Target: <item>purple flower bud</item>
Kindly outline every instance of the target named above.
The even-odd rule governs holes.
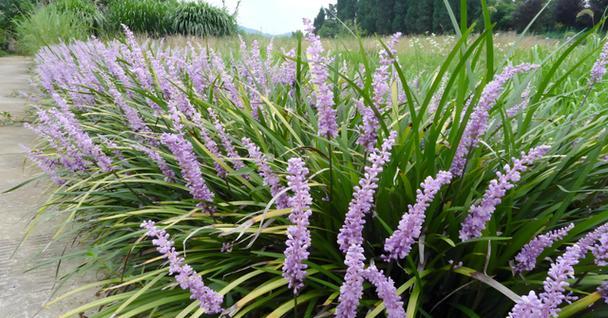
[[[191,294],[191,298],[200,301],[200,307],[210,314],[219,313],[222,311],[223,296],[204,285],[202,278],[189,265],[185,264],[184,258],[180,257],[175,250],[173,241],[170,240],[170,237],[165,230],[157,228],[153,221],[148,220],[141,223],[141,228],[147,229],[145,235],[153,239],[152,242],[157,248],[158,252],[162,254],[163,258],[167,259],[169,263],[169,273],[176,276],[174,277],[182,289],[188,289]]]
[[[386,239],[384,249],[386,253],[383,257],[387,260],[396,260],[401,259],[408,255],[414,242],[419,238],[425,218],[426,210],[433,200],[435,196],[442,186],[450,182],[452,178],[451,173],[444,171],[439,171],[436,178],[427,177],[421,185],[421,189],[417,190],[416,203],[408,206],[408,212],[404,214],[399,224],[398,228],[390,237]]]
[[[229,158],[232,160],[235,170],[239,170],[245,167],[242,161],[239,159],[240,157],[230,139],[230,137],[225,130],[224,126],[219,120],[217,115],[212,108],[208,108],[208,112],[212,120],[213,120],[214,126],[219,137]]]
[[[288,184],[294,194],[289,200],[289,205],[292,209],[290,214],[289,219],[292,224],[287,228],[287,239],[286,243],[287,247],[284,252],[285,258],[283,266],[283,277],[288,280],[288,286],[292,289],[294,294],[299,294],[300,290],[304,286],[303,281],[306,274],[307,265],[303,262],[308,259],[311,242],[310,233],[308,229],[309,222],[309,218],[312,213],[310,207],[312,203],[312,198],[310,195],[310,188],[306,181],[308,170],[305,166],[304,161],[299,158],[291,158],[288,162]]]
[[[165,177],[165,181],[171,181],[175,180],[176,176],[162,156],[156,151],[142,145],[135,145],[134,148],[146,154],[149,158],[155,162]]]
[[[602,50],[598,58],[594,64],[591,71],[589,80],[590,86],[600,81],[606,73],[606,67],[608,64],[608,40],[604,45]]]
[[[365,222],[365,215],[372,209],[373,205],[375,191],[378,186],[378,175],[382,172],[384,165],[390,160],[390,152],[394,144],[396,136],[396,132],[392,131],[389,136],[382,145],[381,149],[376,148],[369,156],[369,164],[365,168],[364,177],[360,179],[359,185],[354,187],[354,193],[344,222],[339,232],[337,241],[342,252],[346,253],[352,244],[361,245],[363,241],[362,234],[363,226]]]
[[[608,304],[608,281],[604,281],[598,288],[597,290],[603,298],[604,302]]]
[[[450,171],[454,176],[461,176],[464,170],[466,159],[470,150],[477,146],[480,138],[487,128],[488,124],[490,110],[502,92],[503,88],[509,79],[510,79],[518,73],[527,72],[540,66],[533,64],[522,64],[517,66],[512,66],[506,67],[504,71],[495,77],[491,82],[487,84],[482,93],[479,101],[472,113],[466,125],[464,133],[461,139],[451,166]]]
[[[245,137],[242,140],[243,146],[248,150],[250,158],[254,160],[258,168],[259,173],[262,177],[265,185],[270,187],[270,192],[273,197],[277,197],[276,202],[277,208],[282,209],[289,207],[287,194],[280,194],[284,188],[280,183],[278,176],[274,173],[268,163],[268,158],[260,151],[259,147],[252,142],[249,138]]]
[[[530,100],[529,98],[530,90],[530,86],[527,86],[522,93],[520,102],[507,110],[507,116],[511,118],[512,117],[513,117],[523,110],[527,108]]]
[[[364,259],[365,259],[361,245],[355,244],[351,244],[346,253],[345,264],[347,268],[343,284],[340,289],[340,293],[338,301],[338,305],[336,308],[335,317],[340,318],[351,318],[356,317],[357,309],[358,306],[363,294],[363,284],[364,280],[363,276],[364,266]]]
[[[395,47],[402,33],[398,32],[391,36],[389,43],[387,44],[388,50],[382,49],[380,52],[380,64],[373,75],[372,84],[374,95],[373,97],[376,107],[381,108],[387,103],[387,98],[390,88],[389,84],[390,82],[390,69],[395,60],[396,53]]]
[[[357,100],[355,103],[360,114],[362,118],[362,124],[359,126],[360,134],[357,140],[358,144],[363,146],[368,152],[372,152],[375,147],[377,140],[377,136],[379,121],[375,113],[371,108],[366,106],[361,100]]]
[[[403,308],[403,303],[397,293],[393,280],[389,277],[385,276],[382,271],[377,269],[374,265],[371,265],[363,271],[363,277],[373,284],[380,299],[382,299],[386,309],[388,318],[402,318],[406,316],[405,310]]]
[[[209,202],[213,200],[214,194],[207,186],[201,174],[200,166],[192,147],[191,143],[184,139],[183,135],[177,134],[164,133],[161,138],[162,143],[168,147],[174,155],[180,167],[182,175],[185,180],[190,192],[195,199]]]
[[[522,157],[518,159],[513,158],[513,166],[505,165],[504,170],[504,174],[500,172],[496,172],[497,178],[490,181],[490,184],[479,204],[473,205],[470,210],[469,214],[464,221],[460,233],[460,239],[464,241],[481,236],[481,232],[485,229],[486,223],[490,220],[493,213],[508,190],[514,187],[513,182],[519,181],[521,177],[521,173],[527,170],[527,166],[531,165],[535,161],[539,159],[547,153],[551,147],[544,145],[532,149],[526,154],[522,152]]]
[[[555,230],[549,232],[538,236],[525,245],[515,258],[515,262],[514,271],[517,273],[521,273],[533,270],[536,265],[536,261],[538,257],[546,248],[551,246],[556,241],[563,239],[566,235],[574,226],[574,224],[569,224],[568,226]]]
[[[319,36],[314,34],[314,29],[310,20],[304,19],[306,31],[306,39],[310,44],[306,51],[310,69],[311,82],[314,88],[315,102],[318,113],[318,135],[330,138],[336,137],[338,132],[338,127],[336,121],[336,110],[333,108],[334,104],[333,100],[334,96],[333,91],[329,85],[329,75],[327,67],[329,63],[328,58],[323,56],[324,49]]]
[[[543,283],[544,291],[537,296],[535,292],[531,291],[527,296],[523,296],[515,305],[509,314],[508,318],[542,318],[557,317],[560,310],[559,305],[570,298],[565,294],[566,289],[569,285],[568,281],[575,278],[574,273],[574,266],[578,264],[582,258],[584,258],[588,251],[593,249],[593,244],[603,236],[608,235],[608,224],[604,224],[580,239],[573,246],[568,246],[563,254],[557,258],[550,268],[547,277]]]

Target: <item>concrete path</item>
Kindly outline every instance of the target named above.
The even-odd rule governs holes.
[[[73,299],[45,310],[41,306],[50,299],[55,281],[56,265],[39,267],[40,261],[54,260],[63,250],[63,244],[52,245],[44,250],[52,235],[52,226],[40,226],[32,234],[13,255],[23,236],[24,231],[37,209],[48,198],[50,186],[47,181],[36,181],[10,193],[0,195],[0,318],[58,317],[69,308],[74,309],[84,298]],[[32,63],[30,59],[22,57],[2,57],[0,61],[0,192],[7,190],[41,173],[38,169],[25,161],[24,152],[21,145],[32,146],[35,140],[33,133],[24,127],[22,122],[26,116],[26,101],[19,95],[19,91],[27,91],[29,84],[28,69]],[[73,283],[59,291],[58,295],[74,287]],[[7,120],[9,115],[12,120]]]

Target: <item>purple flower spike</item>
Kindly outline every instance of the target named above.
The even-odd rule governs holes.
[[[590,249],[594,257],[595,263],[599,266],[608,266],[608,233],[602,233],[597,239],[597,243],[593,245]]]
[[[287,228],[287,239],[286,243],[287,247],[284,252],[285,258],[283,266],[283,277],[288,280],[288,285],[296,296],[300,291],[304,285],[303,283],[306,272],[307,265],[303,262],[308,259],[311,242],[310,233],[308,229],[309,222],[309,218],[312,213],[310,207],[312,203],[312,198],[310,195],[310,188],[306,181],[309,170],[305,167],[304,161],[299,158],[293,158],[288,161],[287,176],[289,186],[294,194],[289,200],[289,205],[292,209],[289,219],[292,224]]]
[[[549,232],[538,236],[525,245],[515,258],[516,263],[513,269],[515,273],[521,273],[533,270],[535,268],[537,259],[544,250],[552,245],[556,241],[563,239],[574,226],[574,224],[569,224],[568,226],[555,230]]]
[[[547,153],[551,147],[544,145],[532,149],[526,154],[522,152],[522,157],[518,159],[513,158],[513,166],[505,165],[504,170],[504,174],[500,172],[496,172],[497,178],[492,180],[480,203],[471,207],[470,212],[464,221],[460,233],[460,239],[463,241],[479,237],[486,226],[496,208],[501,202],[502,199],[508,190],[514,187],[513,182],[519,181],[521,177],[521,173],[527,170],[527,166],[531,165],[535,161],[539,159]]]
[[[479,101],[472,113],[466,125],[465,130],[457,149],[450,171],[455,176],[461,176],[464,170],[469,151],[477,145],[482,134],[486,131],[488,124],[490,110],[502,92],[503,88],[509,79],[515,76],[517,73],[526,72],[539,67],[537,64],[522,64],[517,66],[512,66],[506,67],[504,71],[498,75],[484,88]]]
[[[263,179],[265,185],[269,187],[272,196],[274,197],[279,196],[276,200],[277,208],[282,209],[289,207],[288,196],[284,193],[279,195],[284,188],[280,183],[278,176],[273,172],[268,162],[268,158],[260,151],[259,147],[252,142],[249,138],[245,137],[242,140],[243,146],[248,150],[250,159],[253,159],[258,167],[258,170]]]
[[[347,268],[343,284],[340,289],[340,293],[336,310],[335,317],[340,318],[351,318],[356,317],[357,309],[358,306],[363,294],[363,284],[364,280],[363,276],[364,266],[364,259],[365,259],[361,245],[353,244],[348,249],[345,260],[345,264]]]
[[[209,202],[213,200],[214,194],[207,186],[202,177],[199,163],[193,150],[191,143],[184,139],[183,135],[164,133],[161,137],[161,142],[168,147],[175,156],[190,192],[195,199]]]
[[[337,241],[342,252],[346,253],[351,245],[355,244],[361,245],[363,241],[362,234],[363,226],[365,222],[365,215],[372,209],[375,191],[378,186],[378,175],[382,172],[384,165],[390,160],[390,152],[394,144],[396,136],[396,132],[392,131],[389,136],[382,145],[381,149],[376,148],[369,156],[369,164],[365,168],[364,177],[360,179],[359,185],[354,187],[354,193],[343,225],[339,232]]]
[[[379,121],[374,112],[371,108],[366,106],[361,100],[357,100],[356,103],[357,108],[362,117],[362,124],[359,126],[360,134],[357,140],[358,144],[363,146],[368,152],[372,152],[376,144],[377,140],[377,134],[379,123]]]
[[[507,115],[509,118],[513,117],[523,110],[527,108],[530,100],[530,86],[527,86],[522,93],[520,102],[507,110]]]
[[[563,255],[559,256],[549,269],[547,277],[543,283],[544,291],[537,296],[535,292],[531,291],[527,296],[523,296],[515,305],[507,317],[512,318],[542,318],[557,317],[560,311],[559,307],[562,302],[573,299],[564,293],[569,285],[568,281],[575,278],[574,273],[574,266],[578,264],[585,256],[589,250],[593,250],[593,244],[603,236],[608,235],[608,224],[604,224],[577,241],[574,245],[567,247]]]
[[[329,75],[327,68],[329,62],[328,58],[323,56],[324,49],[319,36],[314,34],[314,28],[310,20],[304,19],[306,38],[310,44],[306,52],[310,68],[311,80],[314,87],[316,103],[316,107],[318,112],[318,132],[320,136],[331,138],[337,136],[338,128],[336,121],[336,111],[333,107],[333,103],[334,96],[333,91],[328,83]]]
[[[230,137],[226,131],[223,125],[220,121],[216,113],[210,107],[208,110],[209,114],[214,123],[214,126],[218,134],[226,152],[229,158],[232,159],[235,170],[239,170],[245,167],[242,161],[236,158],[240,157],[230,139]]]
[[[146,154],[149,158],[155,162],[165,177],[165,180],[169,182],[175,180],[175,174],[161,155],[156,151],[150,148],[146,147],[142,145],[135,145],[134,148]]]
[[[223,296],[205,285],[202,279],[197,272],[193,270],[191,266],[185,264],[185,259],[179,256],[174,247],[174,242],[170,240],[170,236],[165,230],[157,228],[153,221],[148,220],[143,222],[140,227],[146,229],[146,236],[153,238],[152,243],[157,247],[157,251],[162,254],[163,258],[167,259],[169,263],[169,273],[174,276],[182,289],[188,289],[191,294],[191,298],[200,301],[200,307],[210,314],[220,313],[222,310]]]
[[[598,288],[597,290],[603,298],[604,302],[608,304],[608,281],[604,281]]]
[[[379,298],[383,300],[386,310],[388,318],[402,318],[406,316],[405,310],[403,308],[403,303],[397,293],[393,280],[389,277],[385,276],[382,271],[377,269],[375,265],[371,265],[363,271],[363,277],[372,283],[375,287]]]
[[[396,53],[395,47],[402,33],[398,32],[391,36],[389,43],[387,44],[388,50],[382,49],[379,55],[379,66],[375,71],[372,81],[372,84],[374,96],[373,97],[375,105],[380,108],[387,104],[387,96],[390,89],[389,85],[390,81],[390,69],[395,60]]]
[[[56,162],[38,151],[31,150],[27,149],[27,158],[36,164],[44,173],[48,175],[55,184],[60,185],[66,182],[59,176],[59,172],[57,170],[57,166]]]
[[[439,171],[436,178],[427,177],[421,185],[421,189],[417,190],[416,203],[408,206],[408,212],[404,214],[399,224],[398,228],[390,237],[386,239],[384,249],[386,253],[383,257],[387,260],[396,260],[401,259],[408,255],[414,242],[419,238],[425,218],[425,212],[442,186],[450,182],[452,178],[451,173],[444,171]]]
[[[592,85],[600,81],[606,73],[606,67],[608,64],[608,40],[604,45],[599,57],[594,64],[591,71],[589,83]]]

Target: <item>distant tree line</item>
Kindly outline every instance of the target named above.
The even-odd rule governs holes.
[[[408,34],[431,33],[444,33],[453,32],[453,25],[445,3],[448,2],[456,19],[460,21],[460,0],[338,0],[335,5],[331,4],[326,8],[322,7],[314,21],[315,29],[321,36],[332,37],[345,32],[349,28],[364,34],[379,34],[383,35],[399,32]],[[530,30],[534,32],[549,32],[581,29],[592,25],[601,19],[608,6],[608,0],[532,0],[487,0],[492,20],[498,30],[511,30],[521,32],[538,15]],[[482,26],[481,0],[467,0],[467,22],[470,24],[476,21],[478,26]]]

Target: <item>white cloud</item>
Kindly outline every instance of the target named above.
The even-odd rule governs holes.
[[[303,28],[302,18],[314,19],[321,6],[327,7],[329,3],[335,3],[337,0],[242,0],[239,10],[237,19],[239,24],[246,27],[255,29],[270,34],[282,34]],[[229,13],[233,10],[238,0],[225,0]],[[221,7],[223,1],[219,0],[207,0],[208,3]]]

